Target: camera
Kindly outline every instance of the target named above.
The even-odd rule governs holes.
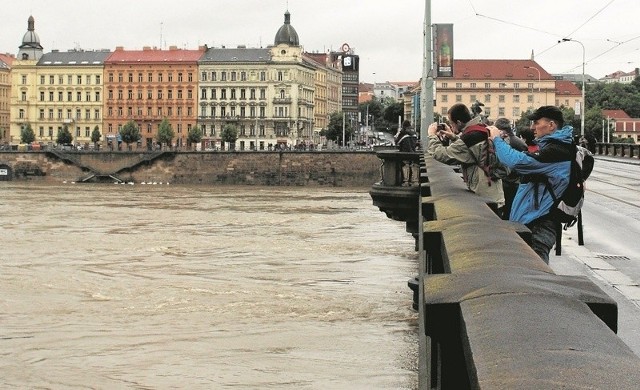
[[[445,131],[446,129],[445,124],[443,123],[439,123],[437,127],[437,130],[440,131]]]

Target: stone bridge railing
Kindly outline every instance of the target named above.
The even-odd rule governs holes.
[[[384,212],[394,217],[406,215],[412,218],[416,215],[419,259],[418,276],[409,283],[414,290],[414,306],[419,310],[419,383],[421,389],[549,389],[553,388],[598,389],[602,388],[637,389],[637,373],[640,369],[640,360],[617,336],[617,304],[586,277],[557,275],[529,248],[530,232],[525,226],[501,220],[495,213],[495,205],[466,190],[460,175],[448,166],[420,156],[420,184],[414,198],[406,195],[406,189],[397,182],[392,187],[376,182],[371,192],[374,203],[380,207],[379,197],[383,197]],[[377,154],[384,161],[383,168],[395,169],[395,173],[384,172],[383,177],[397,175],[398,164],[386,164],[387,155]],[[393,210],[393,191],[398,193]]]
[[[597,143],[596,146],[596,154],[610,156],[624,157],[633,158],[640,158],[640,144],[614,143]]]

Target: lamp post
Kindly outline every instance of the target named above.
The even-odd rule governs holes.
[[[535,67],[531,66],[524,66],[525,69],[533,69],[537,71],[538,75],[538,98],[541,91],[541,86],[540,88],[541,80],[541,73],[539,69]],[[545,96],[546,98],[546,93],[545,92]],[[545,105],[546,103],[546,99],[545,100]]]
[[[582,42],[571,38],[564,38],[558,43],[565,42],[575,42],[580,44],[582,48],[583,53],[582,60],[582,94],[581,127],[581,135],[584,136],[585,128],[586,101],[585,98],[585,48]]]

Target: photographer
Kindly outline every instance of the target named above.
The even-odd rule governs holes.
[[[484,172],[479,166],[484,150],[487,146],[488,131],[482,123],[482,118],[479,114],[480,108],[478,103],[474,105],[474,111],[479,110],[473,118],[470,109],[461,103],[452,106],[447,113],[449,125],[441,124],[438,130],[439,124],[433,122],[428,129],[428,153],[436,160],[449,165],[461,165],[464,180],[469,190],[479,195],[494,201],[500,209],[504,206],[504,197],[501,180],[493,181],[487,179]],[[442,140],[446,138],[449,142],[449,146],[444,145]]]

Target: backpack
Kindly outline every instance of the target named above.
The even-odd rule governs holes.
[[[485,173],[489,186],[498,180],[506,179],[509,176],[510,172],[509,168],[500,162],[496,154],[493,140],[490,136],[488,129],[483,125],[473,125],[466,129],[465,128],[465,133],[474,132],[481,132],[486,134],[486,138],[485,145],[481,146],[481,151],[477,164],[480,169]]]
[[[548,180],[544,184],[550,193],[554,201],[551,213],[552,218],[556,221],[564,225],[564,230],[566,230],[577,222],[584,200],[585,187],[585,182],[594,168],[594,158],[592,153],[585,148],[574,144],[573,146],[570,173],[570,179],[567,188],[560,197],[555,194]]]

